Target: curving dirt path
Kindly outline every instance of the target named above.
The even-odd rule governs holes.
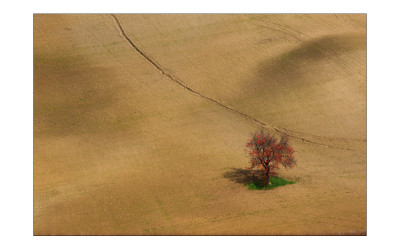
[[[112,17],[120,33],[127,42],[142,56],[158,70],[159,72],[167,77],[171,80],[187,90],[195,94],[216,104],[221,107],[231,111],[248,119],[268,129],[271,129],[278,133],[282,134],[286,134],[291,137],[300,140],[304,142],[315,144],[317,145],[335,149],[348,150],[355,150],[351,148],[341,147],[317,142],[313,140],[294,135],[292,133],[307,135],[316,138],[321,138],[326,139],[331,141],[339,139],[338,138],[334,138],[319,136],[303,133],[297,132],[282,128],[278,128],[265,123],[245,113],[241,112],[205,95],[189,87],[182,81],[175,76],[169,73],[158,63],[143,51],[136,46],[132,41],[126,34],[119,20],[115,14],[110,14]]]
[[[34,235],[321,235],[366,234],[366,167],[364,127],[364,40],[359,35],[366,29],[361,15],[341,16],[337,21],[335,16],[239,15],[45,15],[39,14],[34,19],[34,226]],[[285,132],[293,138],[298,166],[289,171],[283,169],[278,173],[287,180],[295,180],[296,184],[266,192],[248,191],[241,180],[247,177],[248,155],[244,148],[250,132],[262,127],[276,134]],[[291,34],[304,41],[295,41]],[[357,65],[350,69],[343,64]]]

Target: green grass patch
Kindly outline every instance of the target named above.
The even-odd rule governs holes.
[[[246,184],[250,190],[268,190],[276,188],[276,187],[283,186],[296,183],[293,181],[288,181],[282,178],[278,177],[271,176],[270,179],[270,185],[266,185],[264,182],[260,181],[254,182],[247,184]]]

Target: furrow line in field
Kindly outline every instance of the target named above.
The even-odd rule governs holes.
[[[126,34],[120,23],[119,19],[114,15],[116,14],[111,14],[121,34],[134,49],[144,58],[156,68],[159,72],[167,77],[172,81],[176,83],[187,90],[203,98],[216,104],[221,107],[240,115],[266,128],[271,129],[281,134],[286,134],[291,137],[300,140],[304,142],[315,144],[320,146],[324,146],[329,148],[347,150],[352,150],[351,148],[347,148],[335,146],[330,145],[316,142],[311,140],[296,136],[290,133],[287,133],[288,130],[284,129],[280,129],[267,124],[255,118],[250,116],[247,114],[234,109],[221,103],[216,100],[209,97],[193,89],[188,86],[182,81],[175,76],[169,73],[163,68],[153,59],[151,58],[136,46]]]

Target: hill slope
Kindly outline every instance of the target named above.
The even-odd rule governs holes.
[[[363,234],[366,229],[366,152],[365,15],[116,15],[116,19],[110,15],[34,15],[34,235],[53,235],[234,234]],[[263,124],[275,134],[286,131],[291,135],[299,165],[291,171],[280,171],[281,177],[298,180],[296,184],[270,191],[254,192],[245,189],[235,178],[248,164],[244,145],[252,132],[260,128]]]

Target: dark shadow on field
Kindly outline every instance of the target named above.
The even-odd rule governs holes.
[[[252,170],[236,168],[231,168],[230,170],[225,173],[224,173],[223,177],[237,183],[242,184],[248,184],[252,183],[257,182],[264,179],[264,175],[265,171],[261,170]]]
[[[345,61],[340,59],[340,57],[354,51],[366,49],[366,33],[352,33],[354,34],[336,35],[331,35],[305,41],[298,46],[276,57],[261,64],[258,69],[259,77],[260,81],[254,84],[259,87],[270,87],[273,85],[292,87],[295,85],[312,82],[316,84],[334,79],[337,71],[344,72],[344,68],[352,68]],[[310,78],[310,75],[318,75],[319,79]],[[325,74],[319,74],[322,70]],[[332,70],[334,68],[337,70]]]

